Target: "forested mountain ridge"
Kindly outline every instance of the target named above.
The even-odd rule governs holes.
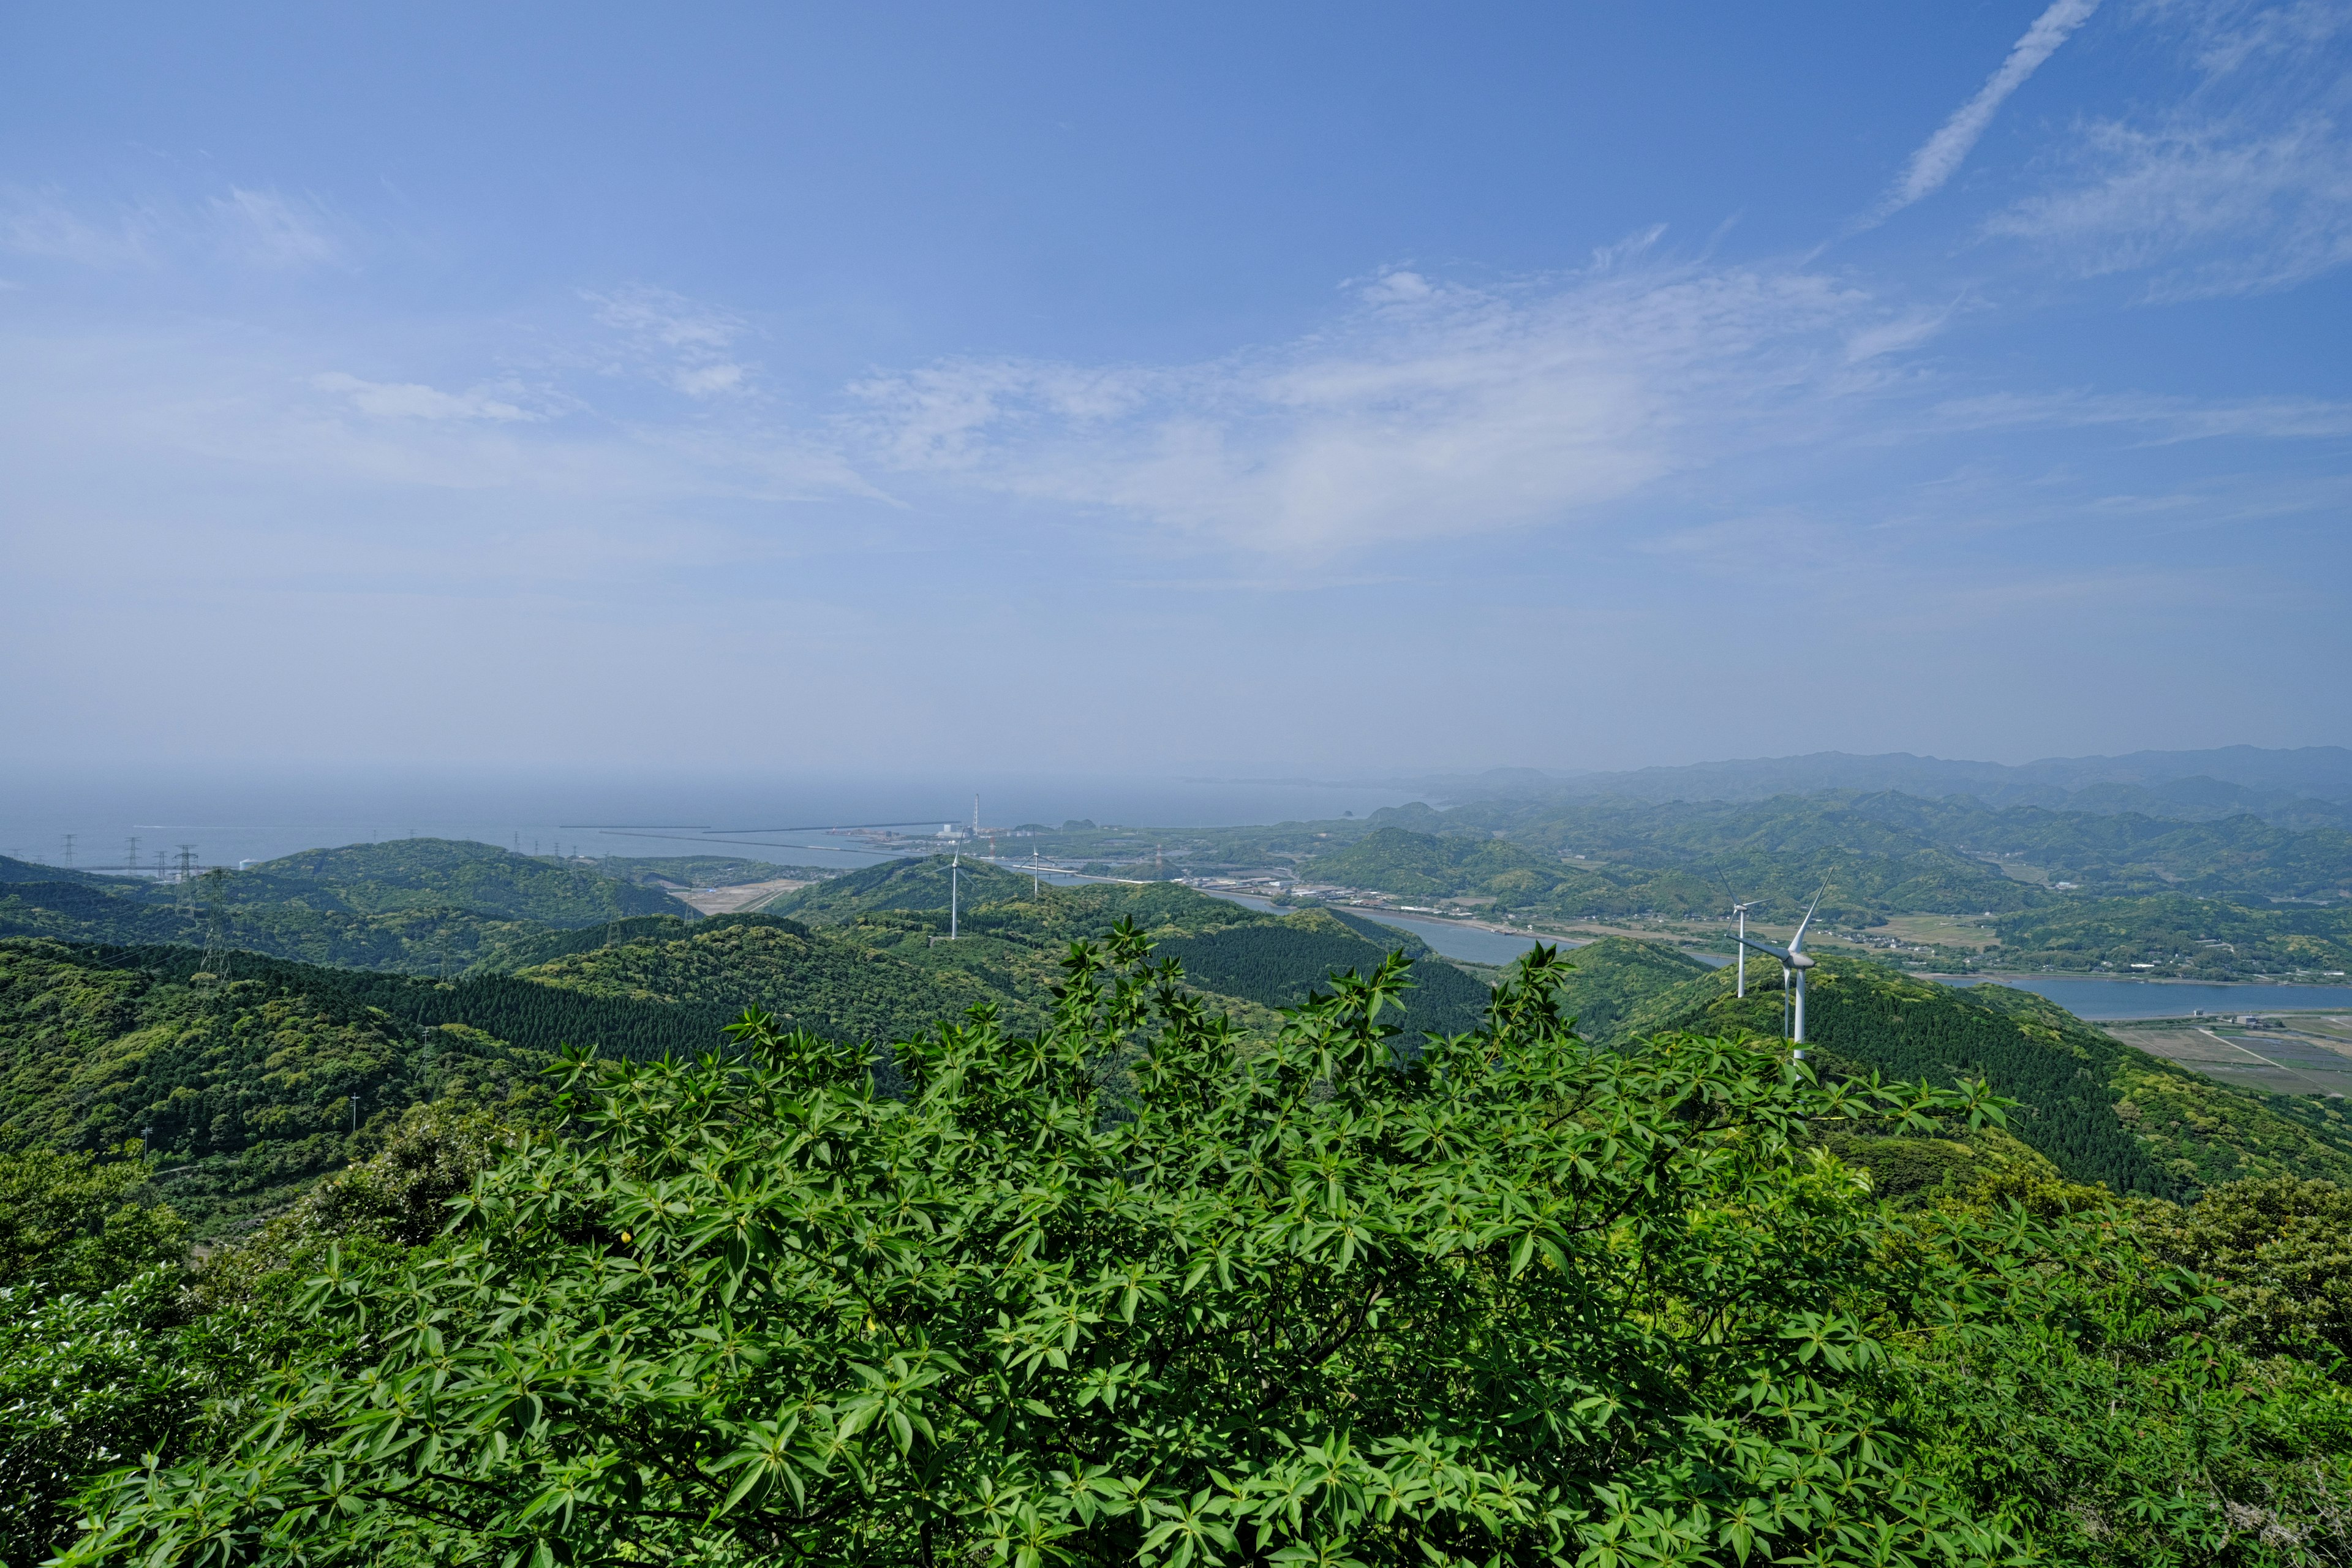
[[[462,971],[551,926],[563,930],[663,914],[691,921],[698,911],[656,889],[599,875],[583,863],[561,863],[463,840],[412,839],[308,851],[240,871],[215,870],[181,883],[85,875],[69,881],[26,876],[47,868],[0,863],[0,933],[129,945],[177,943],[261,952],[311,963],[446,975]]]
[[[522,855],[497,846],[461,840],[411,838],[304,851],[228,874],[219,886],[220,900],[231,905],[299,903],[305,907],[370,914],[425,907],[449,907],[496,919],[529,921],[553,926],[583,926],[638,915],[668,914],[692,919],[696,910],[658,889],[598,872],[593,863]]]
[[[1411,805],[1376,811],[1368,823],[1450,837],[1496,837],[1615,885],[1651,883],[1671,900],[1679,872],[1687,879],[1801,902],[1832,866],[1854,889],[1849,899],[1884,912],[2027,909],[2050,884],[2070,882],[2086,897],[2173,891],[2245,899],[2352,899],[2352,834],[2338,828],[2284,829],[2249,816],[2192,824],[2139,816],[1989,807],[1969,799],[1933,800],[1884,792],[1779,797],[1752,803],[1481,802],[1444,812]],[[2032,868],[2035,880],[2004,888],[2003,861]]]
[[[1412,783],[1453,799],[1611,797],[1643,801],[1749,801],[1792,794],[1895,791],[1927,798],[1968,795],[1998,805],[2029,805],[2089,811],[2099,795],[2202,813],[2214,808],[2252,810],[2295,802],[2352,802],[2352,750],[2330,745],[2282,750],[2236,746],[2193,752],[2144,752],[2124,755],[2044,759],[2017,765],[1895,753],[1865,755],[1834,752],[1568,774],[1516,767]]]
[[[224,946],[72,943],[43,938],[0,938],[0,1147],[110,1148],[149,1128],[175,1202],[209,1229],[273,1207],[321,1172],[341,1166],[410,1105],[432,1099],[531,1096],[541,1068],[566,1044],[635,1058],[722,1049],[722,1026],[751,1005],[831,1039],[887,1042],[916,1037],[983,1002],[1023,1027],[1044,1020],[1069,941],[1096,937],[1121,918],[1139,918],[1166,937],[1212,1007],[1260,1032],[1338,969],[1370,973],[1393,946],[1427,952],[1403,933],[1371,939],[1324,913],[1271,917],[1175,887],[1045,889],[1001,873],[971,879],[984,891],[1028,896],[980,905],[961,941],[945,942],[945,910],[845,908],[822,930],[782,915],[724,915],[689,922],[657,914],[564,931],[514,921],[477,927],[502,938],[464,975],[443,980],[301,963]],[[1488,993],[1483,982],[1433,959],[1426,963],[1403,1021],[1409,1027],[1456,1032],[1476,1026]],[[877,868],[862,888],[868,903],[919,902],[932,868],[916,861]],[[364,916],[299,910],[313,922],[415,922],[430,910]],[[68,889],[113,910],[121,895],[82,884],[17,884]],[[249,933],[255,910],[227,909],[225,935]]]
[[[1011,1016],[1031,1024],[1043,1016],[1034,989],[998,984],[958,969],[912,965],[860,939],[856,928],[821,933],[793,921],[755,916],[695,928],[670,939],[639,940],[586,950],[517,972],[517,979],[594,995],[675,1005],[758,1008],[774,1014],[784,1026],[806,1028],[832,1038],[887,1041],[904,1038],[984,1002],[994,1002]]]
[[[2143,898],[2055,900],[1995,921],[2001,945],[1995,955],[2005,966],[2075,973],[2127,972],[2133,965],[2153,965],[2168,976],[2223,980],[2310,978],[2329,982],[2352,971],[2352,907],[2252,907],[2177,893]]]
[[[1364,821],[1266,829],[1265,854],[1284,842],[1298,879],[1552,922],[1632,918],[1720,920],[1735,898],[1751,902],[1755,920],[1790,925],[1819,892],[1823,928],[1867,931],[1905,916],[1957,917],[1968,930],[1931,924],[1936,948],[1909,934],[1901,938],[1938,968],[2094,972],[2151,964],[2175,977],[2325,979],[2352,969],[2352,835],[2333,827],[2292,831],[2247,816],[2191,824],[2137,816],[1989,808],[1966,797],[1936,801],[1883,792],[1731,803],[1485,800],[1441,812],[1423,803],[1381,809]],[[1250,846],[1230,832],[1216,848],[1236,865],[1248,859]]]
[[[1792,913],[1826,884],[1822,913],[1831,920],[1864,922],[1885,914],[2023,910],[2042,900],[2041,889],[1947,851],[1906,842],[1870,823],[1849,834],[1804,813],[1793,823],[1759,827],[1741,841],[1703,854],[1646,842],[1581,851],[1549,847],[1540,826],[1521,838],[1497,838],[1496,828],[1477,820],[1433,822],[1441,813],[1396,808],[1376,815],[1370,834],[1349,847],[1301,862],[1300,879],[1430,898],[1475,896],[1499,909],[1559,919],[1647,914],[1713,914],[1727,905],[1727,882],[1744,897],[1768,899]]]
[[[1565,954],[1568,969],[1559,988],[1562,1009],[1575,1020],[1578,1032],[1599,1042],[1621,1039],[1624,1021],[1649,999],[1673,988],[1702,980],[1710,973],[1708,966],[1664,943],[1612,936],[1580,946]]]
[[[369,915],[295,904],[216,904],[202,899],[192,886],[184,898],[171,898],[170,891],[110,883],[16,882],[0,884],[0,936],[47,937],[62,941],[133,946],[173,943],[260,952],[303,962],[415,973],[453,973],[513,941],[548,929],[531,922],[492,920],[463,910],[422,907]]]
[[[866,941],[927,968],[964,970],[993,984],[1025,991],[1037,1005],[1059,977],[1059,962],[1069,942],[1097,936],[1122,920],[1131,920],[1185,969],[1188,983],[1218,999],[1271,1008],[1296,1005],[1333,973],[1369,973],[1392,950],[1422,961],[1402,1025],[1410,1032],[1454,1033],[1474,1028],[1486,1005],[1486,984],[1433,954],[1416,937],[1392,928],[1342,921],[1318,911],[1277,916],[1171,884],[1098,883],[1059,888],[981,864],[952,871],[948,858],[934,857],[866,868],[779,899],[770,909]],[[961,887],[961,942],[944,943],[950,877]]]
[[[2337,1105],[2306,1097],[2266,1095],[2218,1083],[2123,1044],[2038,996],[2000,986],[1948,987],[1865,961],[1824,955],[1809,983],[1807,1037],[1827,1067],[1943,1082],[1979,1078],[2027,1106],[2010,1130],[2076,1182],[2102,1182],[2119,1192],[2186,1199],[2214,1184],[2249,1177],[2286,1175],[2352,1183],[2352,1121]],[[1626,1013],[1611,1038],[1621,1041],[1665,1030],[1780,1035],[1784,1002],[1777,966],[1751,964],[1747,998],[1735,998],[1733,974],[1722,970],[1656,992]]]
[[[660,857],[598,857],[594,863],[600,874],[644,886],[671,888],[729,887],[782,879],[819,880],[837,873],[839,868],[783,864],[734,857],[703,855]]]
[[[539,1075],[550,1054],[520,1049],[465,1024],[432,1026],[368,1004],[340,985],[338,973],[290,964],[245,977],[193,970],[201,955],[184,949],[150,955],[160,962],[142,964],[122,952],[16,939],[0,941],[0,1149],[104,1150],[142,1142],[171,1173],[170,1199],[205,1232],[275,1205],[306,1183],[370,1147],[407,1105],[439,1098],[500,1106],[545,1094]]]

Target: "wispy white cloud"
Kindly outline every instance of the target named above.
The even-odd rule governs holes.
[[[664,289],[642,284],[605,292],[584,292],[583,297],[594,306],[597,321],[624,334],[633,356],[652,378],[689,397],[707,399],[747,392],[751,388],[754,368],[733,356],[733,346],[749,330],[740,317]]]
[[[1917,347],[1941,333],[1951,319],[1954,306],[1907,310],[1888,319],[1864,326],[1847,337],[1843,357],[1850,365]]]
[[[12,191],[0,195],[0,247],[18,256],[88,267],[110,268],[147,264],[154,259],[154,236],[158,226],[153,213],[125,207],[100,213],[79,210],[53,191]]]
[[[1621,266],[1607,266],[1543,288],[1472,290],[1399,270],[1359,285],[1352,314],[1331,329],[1276,350],[1175,367],[1097,367],[1014,360],[960,361],[873,378],[855,389],[872,411],[862,428],[877,460],[972,488],[1140,519],[1194,542],[1308,556],[1386,541],[1460,537],[1585,516],[1670,477],[1804,428],[1816,434],[1853,383],[1848,342],[1874,329],[1890,333],[1877,353],[1923,340],[1932,327],[1895,318],[1863,291],[1808,271]]]
[[[2173,100],[2131,113],[2086,118],[2072,142],[2048,157],[2049,187],[2015,202],[1984,224],[1987,235],[2029,242],[2052,264],[2079,278],[2142,272],[2148,300],[2165,300],[2255,293],[2288,288],[2352,262],[2352,143],[2341,123],[2346,82],[2352,78],[2343,44],[2352,33],[2352,5],[2343,0],[2296,0],[2282,5],[2179,0],[2144,0],[2128,14],[2177,56],[2196,84]]]
[[[75,202],[55,190],[0,194],[0,248],[26,257],[97,268],[147,268],[217,263],[264,271],[299,271],[346,258],[336,219],[321,204],[269,189],[232,185],[226,193],[186,202]]]
[[[331,232],[331,220],[318,204],[268,190],[233,187],[226,197],[214,197],[208,205],[218,243],[234,258],[248,266],[273,270],[294,270],[338,260],[341,251]]]
[[[1882,219],[1936,191],[1956,173],[1986,131],[2001,104],[2023,84],[2097,8],[2100,0],[2054,0],[2024,34],[1979,90],[1916,150],[1903,174],[1878,206],[1874,219]]]
[[[2150,298],[2180,299],[2269,291],[2294,285],[2352,261],[2352,145],[2331,120],[2315,113],[2283,127],[2256,132],[2241,121],[2190,121],[2147,132],[2108,121],[2089,129],[2078,160],[2096,172],[2088,181],[2019,202],[1987,223],[1990,234],[2040,243],[2082,277],[2151,269]]]
[[[2166,442],[2221,438],[2285,439],[2341,439],[2352,436],[2352,403],[2318,399],[2252,399],[2204,402],[2179,397],[2076,392],[2039,394],[2001,394],[1945,401],[1933,410],[1934,420],[1948,428],[2140,426],[2148,439]]]
[[[422,384],[394,384],[369,382],[345,373],[327,373],[310,377],[312,385],[321,391],[344,395],[359,412],[378,417],[432,420],[526,420],[537,417],[516,405],[478,387],[461,394],[447,393]]]

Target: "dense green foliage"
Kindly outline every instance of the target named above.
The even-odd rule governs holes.
[[[544,1054],[517,1049],[478,1026],[436,1026],[366,1004],[370,988],[437,998],[448,994],[426,984],[239,957],[218,974],[192,967],[205,958],[184,948],[143,955],[12,939],[0,942],[0,1145],[14,1150],[108,1151],[145,1137],[173,1206],[208,1233],[274,1206],[304,1184],[372,1149],[408,1105],[441,1098],[499,1105],[537,1093]]]
[[[1825,956],[1809,985],[1808,1041],[1864,1069],[1944,1082],[1979,1078],[2025,1105],[2011,1129],[2074,1182],[2106,1184],[2118,1192],[2172,1197],[2239,1178],[2288,1174],[2352,1183],[2352,1121],[2328,1104],[2224,1086],[2125,1045],[2033,994],[1999,986],[1951,988],[1861,961]],[[1736,1001],[1729,974],[1717,973],[1658,993],[1636,1007],[1619,1028],[1621,1038],[1674,1027],[1780,1034],[1783,1002],[1778,968],[1751,965],[1748,998]]]
[[[331,1267],[314,1299],[384,1346],[366,1377],[297,1370],[272,1420],[216,1461],[131,1475],[79,1559],[300,1552],[309,1562],[474,1559],[538,1552],[578,1561],[1268,1560],[1410,1562],[1572,1556],[1584,1545],[1817,1548],[1840,1560],[1878,1534],[1906,1555],[1999,1556],[2006,1531],[1903,1475],[1870,1389],[1879,1355],[1859,1306],[1876,1219],[1798,1156],[1789,1132],[1802,1122],[1960,1109],[1931,1095],[1826,1094],[1720,1042],[1664,1042],[1640,1058],[1590,1054],[1543,1001],[1540,969],[1497,1006],[1497,1026],[1402,1071],[1380,1018],[1400,990],[1396,967],[1311,1009],[1271,1051],[1246,1058],[1123,937],[1108,958],[1080,955],[1051,1030],[1007,1039],[988,1016],[900,1050],[908,1099],[877,1099],[864,1054],[747,1019],[740,1064],[580,1069],[584,1137],[518,1158],[476,1189],[457,1244],[422,1268]],[[1129,1057],[1127,1094],[1107,1100],[1104,1067]]]
[[[371,1236],[322,1259],[300,1312],[312,1335],[241,1406],[268,1419],[218,1422],[111,1481],[69,1563],[2284,1563],[2333,1559],[2346,1548],[2352,1432],[2343,1393],[2299,1361],[2256,1362],[2221,1331],[2194,1276],[2167,1266],[2104,1196],[2021,1174],[1997,1195],[1902,1211],[1876,1205],[1823,1143],[1905,1131],[1985,1138],[1976,1093],[1818,1083],[1767,1048],[1684,1035],[1596,1053],[1570,1032],[1539,953],[1497,997],[1489,1026],[1406,1065],[1383,1021],[1401,1000],[1402,961],[1307,1007],[1268,1048],[1241,1048],[1129,931],[1076,955],[1047,1029],[1009,1037],[988,1012],[898,1047],[901,1093],[878,1096],[867,1052],[745,1018],[737,1057],[643,1066],[573,1061],[574,1136],[526,1145],[476,1181],[447,1238],[404,1252]]]
[[[410,1105],[373,1146],[181,1285],[150,1273],[100,1296],[0,1290],[0,1482],[10,1487],[6,1562],[68,1544],[71,1495],[102,1468],[153,1453],[92,1494],[102,1518],[73,1562],[1320,1562],[2278,1563],[2333,1561],[2352,1546],[2352,1408],[2326,1374],[2344,1336],[2343,1190],[2321,1183],[2241,1183],[2192,1209],[2118,1210],[1969,1111],[1979,1090],[1883,1089],[1827,1049],[1819,1082],[1765,1044],[1669,1033],[1598,1052],[1570,1031],[1565,1005],[1579,973],[1542,952],[1514,975],[1481,1029],[1411,1055],[1391,1027],[1408,995],[1402,959],[1310,1002],[1272,1041],[1234,1033],[1132,928],[1073,955],[1044,1026],[1016,1035],[990,1009],[877,1052],[748,1016],[730,1054],[641,1065],[573,1058],[569,1131],[551,1143],[451,1100]],[[92,1237],[91,1172],[138,1196],[141,1169],[49,1160],[1,1189],[81,1220],[47,1228],[50,1273]],[[1675,998],[1677,954],[1588,952],[1594,979]],[[732,926],[737,941],[811,940],[755,918]]]
[[[551,929],[529,928],[515,936],[500,939],[470,965],[468,973],[505,973],[573,954],[636,941],[677,939],[687,934],[691,922],[676,915],[636,916],[595,926]]]
[[[0,1288],[0,1564],[28,1568],[66,1546],[74,1535],[75,1499],[93,1476],[149,1452],[181,1453],[190,1430],[203,1426],[207,1398],[224,1392],[205,1373],[198,1347],[182,1342],[184,1316],[177,1269],[158,1268],[94,1296],[22,1286]],[[248,1377],[258,1368],[248,1361],[231,1369]]]
[[[2224,1305],[2234,1337],[2266,1353],[2313,1352],[2352,1357],[2352,1189],[2332,1183],[2283,1176],[2236,1183],[2210,1193],[2192,1209],[2162,1205],[2142,1222],[2155,1253],[2205,1276]]]
[[[1208,933],[1168,939],[1160,945],[1160,955],[1181,963],[1187,981],[1207,992],[1243,998],[1276,1008],[1297,1005],[1335,973],[1373,972],[1391,951],[1405,951],[1418,960],[1417,942],[1381,942],[1317,910],[1268,922],[1233,926]],[[1418,982],[1396,1023],[1410,1037],[1423,1033],[1455,1034],[1476,1029],[1485,1016],[1490,994],[1487,984],[1445,963],[1423,962],[1416,970]]]
[[[831,1038],[890,1039],[919,1032],[941,1014],[992,1001],[1012,1025],[1041,1026],[1066,940],[1134,914],[1162,934],[1223,936],[1208,968],[1243,966],[1265,997],[1295,1002],[1333,971],[1372,969],[1387,950],[1323,915],[1276,918],[1171,886],[1037,889],[1027,880],[978,867],[970,873],[977,892],[1028,896],[976,906],[964,941],[944,942],[944,911],[919,907],[946,866],[921,860],[875,868],[826,908],[847,921],[820,931],[784,916],[732,915],[688,922],[656,914],[565,931],[525,926],[460,978],[438,981],[300,963],[242,952],[151,945],[112,949],[0,939],[0,1146],[99,1150],[150,1129],[176,1202],[208,1235],[283,1203],[290,1192],[367,1150],[408,1106],[446,1097],[506,1099],[530,1081],[541,1057],[569,1044],[631,1058],[696,1054],[747,1001]],[[1484,983],[1439,964],[1408,1022],[1413,1028],[1465,1029],[1484,1009]],[[1254,1027],[1274,1025],[1255,995],[1218,1000]]]
[[[332,1356],[332,1340],[299,1310],[303,1280],[333,1256],[383,1256],[429,1242],[446,1223],[446,1204],[509,1148],[516,1137],[486,1114],[441,1105],[411,1107],[376,1155],[331,1174],[256,1235],[215,1247],[192,1274],[181,1269],[184,1248],[159,1235],[136,1272],[93,1294],[97,1282],[68,1283],[76,1242],[35,1259],[39,1286],[0,1286],[0,1564],[34,1564],[73,1537],[74,1499],[92,1475],[150,1453],[173,1458],[223,1441],[244,1426],[260,1373],[295,1355]],[[79,1172],[66,1172],[62,1200],[28,1183],[26,1191],[53,1208],[87,1184]],[[136,1163],[97,1168],[137,1174]],[[133,1258],[118,1248],[116,1274]]]
[[[35,1287],[52,1291],[93,1294],[112,1289],[158,1263],[177,1263],[184,1250],[188,1226],[171,1206],[152,1200],[153,1163],[130,1146],[102,1160],[87,1152],[38,1149],[0,1152],[0,1289]]]
[[[678,940],[638,942],[581,952],[520,972],[517,979],[593,996],[729,1009],[748,1001],[787,1018],[789,1025],[838,1039],[889,1038],[919,1031],[939,1016],[992,999],[990,989],[959,971],[928,971],[875,951],[854,940],[856,933],[820,934],[788,920],[753,917],[708,923]]]
[[[1619,1037],[1623,1022],[1638,1005],[1667,989],[1704,978],[1711,972],[1706,965],[1664,943],[1612,936],[1580,946],[1569,954],[1573,967],[1559,986],[1562,1004],[1577,1020],[1580,1032],[1595,1040],[1611,1040]]]

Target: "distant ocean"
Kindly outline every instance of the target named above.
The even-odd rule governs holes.
[[[976,793],[984,827],[1082,819],[1136,827],[1192,827],[1359,816],[1415,797],[1386,787],[1113,775],[950,776],[604,774],[568,772],[462,775],[386,772],[243,775],[123,769],[101,777],[0,775],[0,854],[56,866],[70,862],[83,870],[120,870],[134,837],[142,866],[152,869],[158,851],[175,863],[181,845],[193,845],[196,864],[209,866],[269,859],[304,849],[418,836],[470,839],[540,853],[642,856],[729,854],[730,843],[751,858],[854,867],[881,858],[815,828],[864,824],[905,823],[914,831],[971,822]]]

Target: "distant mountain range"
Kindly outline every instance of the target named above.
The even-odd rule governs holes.
[[[1895,791],[1928,799],[1968,795],[1993,805],[2030,805],[2195,819],[2246,813],[2272,816],[2287,826],[2352,826],[2352,747],[2319,746],[2284,750],[2236,746],[2208,750],[2046,759],[2018,765],[1895,753],[1861,755],[1832,752],[1790,757],[1735,760],[1618,772],[1551,773],[1531,768],[1497,768],[1475,774],[1436,775],[1401,782],[1452,802],[1500,798],[1618,797],[1649,801],[1745,801],[1831,791]]]

